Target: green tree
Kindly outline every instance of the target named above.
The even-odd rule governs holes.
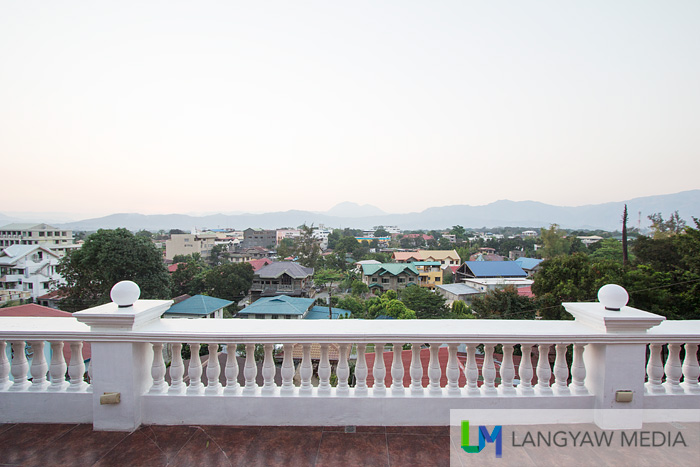
[[[136,231],[135,236],[140,237],[142,237],[148,239],[152,239],[153,237],[153,233],[147,230],[141,230],[137,232]]]
[[[228,260],[229,256],[228,250],[225,245],[214,245],[211,250],[209,260],[211,264],[215,266],[219,265]]]
[[[674,211],[671,215],[668,220],[664,221],[661,213],[655,213],[647,217],[652,222],[651,229],[654,238],[662,238],[667,237],[681,233],[686,226],[686,222],[680,218],[678,211]]]
[[[252,284],[254,272],[252,266],[248,263],[226,263],[210,269],[206,273],[204,282],[206,289],[206,293],[211,296],[228,300],[237,301],[241,300],[248,292]]]
[[[317,239],[313,238],[313,226],[308,226],[305,224],[301,226],[300,225],[301,235],[295,238],[294,241],[295,248],[294,253],[298,260],[298,261],[302,266],[316,268],[321,252],[318,241]]]
[[[541,253],[543,258],[547,259],[556,257],[557,256],[569,254],[570,248],[569,242],[564,238],[565,232],[562,231],[557,224],[552,224],[549,229],[542,229],[540,236],[543,243],[543,247]]]
[[[617,262],[624,263],[624,253],[622,244],[617,240],[609,237],[608,239],[604,239],[598,242],[600,245],[595,251],[590,254],[590,259],[605,259],[612,260]]]
[[[457,300],[452,303],[451,310],[451,318],[456,319],[476,319],[476,316],[472,312],[469,306],[467,306],[465,302],[460,300]]]
[[[473,299],[471,308],[478,319],[534,319],[536,315],[536,311],[535,306],[531,298],[519,295],[515,287],[509,286],[504,288],[490,291],[484,296]]]
[[[379,229],[375,230],[374,235],[376,237],[389,237],[390,235],[390,233],[385,229],[380,227]]]
[[[191,255],[187,255],[183,257],[184,261],[178,262],[178,268],[171,274],[172,288],[172,295],[177,296],[185,294],[196,295],[205,291],[204,280],[204,273],[207,267],[205,263],[201,261],[201,257],[196,258]]]
[[[351,292],[353,296],[360,296],[369,292],[369,287],[363,282],[358,280],[354,280],[351,284]]]
[[[343,274],[340,270],[322,269],[318,270],[314,273],[313,280],[316,285],[321,285],[324,287],[328,287],[329,300],[328,302],[329,314],[332,318],[332,310],[331,304],[333,283],[339,283],[343,278]]]
[[[454,225],[450,231],[450,233],[456,237],[457,242],[459,242],[463,241],[466,237],[466,232],[464,227],[460,225]]]
[[[278,258],[283,259],[294,255],[295,248],[294,246],[294,242],[292,238],[283,238],[278,245],[276,251]]]
[[[66,279],[66,284],[60,289],[66,294],[61,307],[67,311],[75,311],[109,302],[111,289],[118,281],[129,280],[136,282],[140,286],[142,299],[170,299],[170,279],[160,252],[149,239],[135,236],[125,228],[111,230],[99,230],[88,237],[81,248],[73,251],[63,258],[58,265],[58,272]]]
[[[418,319],[439,319],[449,317],[449,311],[445,304],[445,300],[442,296],[431,291],[426,288],[413,285],[402,289],[400,296],[401,300],[407,308],[415,311]]]

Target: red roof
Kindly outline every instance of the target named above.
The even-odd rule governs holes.
[[[453,274],[457,274],[456,273],[459,268],[459,266],[455,266],[457,265],[453,266],[448,266],[448,267],[452,272]]]
[[[517,292],[519,296],[524,296],[532,298],[534,298],[534,295],[531,289],[531,286],[527,286],[525,287],[521,287],[517,288]]]
[[[168,272],[171,273],[175,272],[178,268],[180,263],[173,263],[175,264],[168,265]]]
[[[248,262],[253,268],[254,272],[257,272],[258,270],[266,265],[273,263],[271,262],[273,261],[268,258],[264,258],[260,259],[256,259],[248,261]]]
[[[63,298],[63,294],[61,290],[57,289],[39,297],[37,298],[40,300],[49,300],[54,299],[58,300],[62,298]]]
[[[35,304],[27,304],[23,305],[15,306],[0,309],[0,316],[11,317],[59,317],[72,318],[72,314],[70,313]],[[91,358],[91,348],[90,343],[84,341],[83,348],[83,359],[87,360]],[[63,349],[64,357],[67,364],[70,362],[70,344],[65,342]]]

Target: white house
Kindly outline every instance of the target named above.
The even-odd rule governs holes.
[[[0,288],[4,290],[27,291],[35,299],[56,288],[57,284],[65,283],[63,279],[55,269],[59,262],[59,255],[50,249],[40,245],[20,245],[16,244],[5,248],[0,253]]]

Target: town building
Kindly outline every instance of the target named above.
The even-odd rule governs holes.
[[[57,253],[46,247],[38,245],[26,245],[16,244],[4,248],[0,253],[0,288],[4,290],[29,292],[34,299],[46,294],[61,284],[65,282],[56,270],[60,259]]]
[[[411,263],[415,266],[419,273],[419,284],[421,287],[428,288],[432,290],[438,285],[443,284],[443,270],[439,261],[419,261]]]
[[[350,311],[338,308],[331,308],[330,314],[328,307],[314,305],[316,299],[310,298],[292,297],[285,295],[261,298],[237,313],[236,318],[251,319],[308,319],[312,320],[325,319],[338,319],[352,316]]]
[[[223,309],[228,306],[233,305],[233,301],[202,295],[195,295],[171,306],[163,315],[163,318],[214,318],[223,319]]]
[[[166,251],[165,256],[166,260],[172,260],[175,256],[182,255],[190,255],[194,253],[198,253],[205,259],[209,257],[212,249],[215,245],[216,235],[207,235],[205,232],[200,234],[172,234],[170,239],[166,241]]]
[[[447,266],[457,266],[461,264],[461,259],[456,250],[419,250],[415,251],[397,251],[392,254],[393,261],[400,263],[406,263],[420,261],[438,261],[443,268]]]
[[[463,301],[466,305],[471,305],[473,298],[482,295],[485,293],[465,283],[459,283],[455,284],[436,285],[436,292],[444,297],[448,305],[456,301]]]
[[[248,228],[243,231],[243,240],[240,247],[245,248],[260,247],[268,249],[269,248],[274,248],[277,244],[277,230],[267,230],[259,228]]]
[[[391,290],[397,291],[409,285],[418,285],[419,281],[419,273],[413,263],[382,263],[378,264],[362,264],[362,281],[371,289],[380,292]]]
[[[261,297],[266,297],[280,295],[285,295],[297,297],[308,297],[311,289],[312,281],[312,277],[314,272],[313,268],[304,267],[294,262],[274,262],[261,268],[255,272],[251,289],[251,300],[255,301]]]
[[[54,251],[60,257],[62,257],[69,251],[81,246],[74,244],[71,230],[58,228],[42,223],[14,223],[0,227],[0,249],[12,245],[41,245]]]
[[[527,273],[528,277],[532,277],[539,270],[540,266],[543,261],[542,259],[531,258],[525,257],[521,257],[514,261],[517,264]]]

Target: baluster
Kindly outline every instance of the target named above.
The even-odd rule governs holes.
[[[535,387],[535,392],[540,395],[551,395],[553,392],[550,386],[551,372],[549,361],[549,354],[550,344],[538,344],[539,354],[536,372],[538,381]]]
[[[255,360],[255,344],[246,344],[245,347],[246,351],[246,355],[244,369],[245,384],[242,392],[246,395],[252,395],[256,393],[257,385],[256,381],[257,371],[257,366]]]
[[[570,393],[568,386],[569,371],[566,360],[567,346],[566,344],[555,344],[556,355],[554,368],[555,382],[553,388],[553,393],[556,395],[569,395]]]
[[[336,395],[341,396],[345,396],[349,394],[349,390],[348,379],[349,375],[348,354],[350,346],[349,344],[339,344],[339,360],[336,372],[338,380],[336,391]]]
[[[7,390],[13,383],[9,380],[10,368],[10,363],[7,357],[6,352],[6,341],[0,339],[0,391]]]
[[[295,369],[293,362],[293,352],[294,344],[288,343],[284,343],[284,356],[281,370],[282,382],[280,393],[283,395],[290,395],[294,393],[295,387],[293,381]]]
[[[182,350],[182,344],[180,343],[171,344],[172,361],[169,369],[170,373],[171,384],[169,390],[168,389],[169,394],[183,394],[186,392],[187,388],[183,381],[184,371],[184,365],[181,352]]]
[[[87,369],[88,380],[89,382],[86,391],[88,393],[92,393],[93,391],[93,360],[94,359],[90,358]]]
[[[661,350],[662,348],[661,344],[653,343],[649,345],[650,351],[650,357],[647,366],[647,378],[648,380],[645,384],[646,392],[650,394],[661,394],[665,392],[665,389],[661,382],[663,377],[664,371],[661,358]]]
[[[311,395],[313,391],[311,383],[312,371],[312,365],[310,355],[311,344],[302,344],[302,359],[300,371],[301,381],[299,392],[300,395]]]
[[[166,371],[166,367],[163,358],[163,343],[152,343],[153,351],[153,359],[151,372],[153,383],[149,391],[152,394],[162,394],[168,392],[168,385],[164,378]]]
[[[428,367],[428,378],[429,376],[428,394],[432,396],[442,396],[442,390],[440,384],[441,374],[441,370],[439,362],[439,351],[440,343],[429,343],[429,355],[430,355]]]
[[[264,357],[262,370],[263,380],[263,386],[260,393],[267,395],[274,394],[277,386],[274,380],[275,374],[275,369],[273,353],[274,348],[274,344],[264,344]]]
[[[320,346],[320,360],[318,368],[319,383],[317,391],[318,395],[330,395],[331,391],[330,380],[331,370],[328,353],[329,353],[329,344],[323,342]]]
[[[447,394],[451,396],[458,396],[462,394],[459,387],[459,368],[457,356],[457,350],[458,344],[450,343],[448,346],[448,359],[446,371],[447,381]]]
[[[226,346],[227,357],[225,371],[226,381],[226,385],[224,389],[224,394],[229,395],[234,395],[239,393],[240,387],[238,380],[239,369],[237,360],[236,343],[227,343]]]
[[[64,343],[61,341],[55,341],[50,343],[52,352],[51,361],[49,369],[51,382],[47,390],[50,391],[65,391],[69,385],[65,378],[67,367],[63,352]]]
[[[419,343],[411,343],[412,351],[412,357],[410,371],[411,381],[412,379],[411,388],[411,396],[424,396],[424,389],[422,385],[423,369],[420,358],[421,344]]]
[[[495,387],[495,382],[496,372],[493,354],[494,350],[494,344],[484,344],[484,361],[482,369],[482,374],[484,381],[481,390],[483,395],[495,395],[498,393]]]
[[[521,359],[518,372],[520,382],[517,388],[518,395],[530,395],[534,394],[534,390],[532,386],[533,370],[531,356],[531,351],[532,345],[528,344],[521,344]]]
[[[500,369],[501,383],[498,387],[498,393],[502,395],[514,395],[517,393],[513,383],[515,372],[513,360],[513,344],[502,344],[503,352],[503,360]]]
[[[467,379],[466,390],[467,395],[473,396],[477,396],[481,394],[481,392],[478,387],[478,368],[476,360],[476,344],[466,344],[467,359],[466,376]]]
[[[208,343],[208,349],[209,355],[206,373],[207,379],[207,385],[205,390],[205,394],[212,395],[218,395],[222,393],[222,386],[219,379],[220,375],[220,368],[218,347],[218,343]]]
[[[46,390],[50,383],[46,378],[48,367],[44,353],[44,341],[34,341],[30,343],[32,349],[33,357],[31,367],[30,369],[32,377],[32,383],[28,391],[42,391]]]
[[[586,344],[574,344],[574,349],[572,365],[572,383],[569,388],[574,395],[584,395],[589,393],[585,385],[586,373],[585,363],[583,358],[584,346]]]
[[[392,380],[392,384],[391,389],[392,395],[399,396],[406,394],[403,382],[404,372],[402,357],[403,344],[395,343],[393,345],[393,357],[391,370]]]
[[[682,372],[679,351],[680,353],[680,344],[674,343],[670,343],[668,346],[668,358],[664,369],[666,374],[666,382],[662,384],[665,388],[667,393],[674,394],[680,394],[684,392],[682,387],[680,385],[680,379]]]
[[[697,357],[698,344],[685,343],[685,357],[682,369],[684,381],[680,386],[687,392],[694,394],[700,394],[700,385],[698,382],[700,375],[700,368]]]
[[[201,358],[199,354],[200,350],[200,343],[190,343],[190,359],[188,371],[189,380],[190,380],[187,390],[187,394],[192,395],[200,395],[204,393],[204,386],[201,380],[202,374],[202,369]]]
[[[27,379],[27,373],[29,369],[25,351],[25,341],[13,341],[12,344],[13,356],[11,364],[11,371],[14,381],[10,389],[12,391],[17,391],[26,390],[31,384]]]
[[[366,395],[368,391],[366,380],[368,373],[365,354],[366,344],[357,344],[356,348],[357,356],[355,372],[356,383],[354,393],[356,395]]]
[[[375,358],[373,368],[373,375],[374,379],[373,390],[373,395],[378,396],[384,396],[386,392],[385,380],[386,372],[383,355],[384,349],[384,344],[375,344]]]
[[[87,384],[84,380],[85,368],[84,360],[82,352],[83,344],[82,342],[70,342],[71,356],[68,372],[70,380],[70,384],[67,390],[71,392],[83,391],[87,388]]]

